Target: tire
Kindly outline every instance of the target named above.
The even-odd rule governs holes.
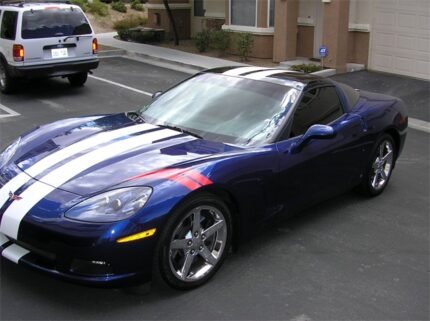
[[[214,195],[207,193],[201,193],[188,200],[176,209],[167,223],[162,234],[156,251],[155,264],[155,270],[168,285],[179,290],[189,290],[205,284],[217,271],[221,266],[229,250],[232,238],[232,225],[231,214],[226,204]]]
[[[88,75],[88,73],[86,72],[82,72],[80,73],[74,74],[67,77],[72,87],[82,87],[85,83],[87,79]]]
[[[0,91],[5,94],[9,94],[13,92],[16,86],[16,79],[12,78],[9,74],[7,67],[7,63],[5,61],[1,61],[0,64]]]
[[[378,139],[372,152],[372,155],[366,169],[366,171],[360,186],[360,191],[367,196],[376,196],[382,193],[388,184],[394,167],[397,154],[397,148],[392,136],[385,134]]]

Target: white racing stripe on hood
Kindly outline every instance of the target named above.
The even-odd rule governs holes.
[[[39,180],[44,183],[36,182],[29,187],[20,195],[22,199],[14,202],[7,208],[3,215],[0,226],[0,232],[14,239],[17,239],[19,227],[20,223],[26,214],[40,201],[50,193],[77,175],[95,165],[114,157],[130,151],[146,144],[150,144],[154,141],[178,135],[178,132],[167,129],[163,129],[132,137],[125,140],[118,141],[85,154],[55,169]]]
[[[9,240],[6,236],[1,233],[0,234],[0,246],[2,246],[8,242],[9,242]]]
[[[157,127],[149,124],[140,124],[133,126],[125,127],[120,129],[99,133],[75,143],[47,156],[27,169],[25,173],[21,173],[19,174],[3,186],[0,190],[0,208],[6,203],[9,198],[9,194],[10,192],[14,193],[26,183],[31,180],[30,176],[35,177],[56,164],[76,154],[99,145],[124,136],[155,128]]]

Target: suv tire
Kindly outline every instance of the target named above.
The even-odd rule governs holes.
[[[15,86],[16,80],[10,76],[8,70],[7,65],[4,61],[0,61],[0,91],[5,94],[7,94],[12,93],[15,88]]]
[[[82,87],[86,81],[88,76],[88,73],[86,72],[81,72],[83,73],[79,73],[71,75],[67,77],[72,87]]]

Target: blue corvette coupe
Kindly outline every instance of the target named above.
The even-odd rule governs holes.
[[[404,103],[397,98],[356,90],[340,83],[310,75],[256,67],[217,68],[199,73],[163,93],[156,93],[150,104],[135,112],[80,117],[64,120],[41,126],[23,135],[4,150],[0,157],[0,250],[3,258],[70,280],[94,284],[112,284],[149,280],[155,271],[171,286],[180,289],[194,288],[209,280],[221,266],[231,246],[250,235],[257,226],[276,215],[289,215],[323,200],[356,187],[369,196],[379,195],[387,185],[406,138],[408,117]]]

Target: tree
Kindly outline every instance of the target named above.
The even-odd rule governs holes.
[[[171,26],[173,30],[174,36],[174,42],[175,46],[178,46],[179,44],[179,38],[178,34],[177,29],[173,15],[168,3],[168,0],[163,0],[164,5],[168,15]]]

